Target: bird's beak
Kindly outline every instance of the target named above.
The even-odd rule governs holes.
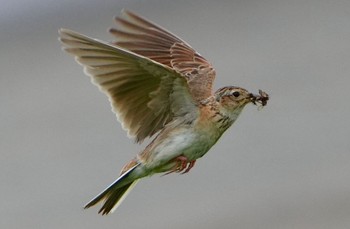
[[[269,95],[265,92],[264,92],[261,90],[259,90],[259,95],[258,95],[251,93],[249,95],[250,102],[251,102],[256,105],[258,104],[256,103],[262,104],[260,105],[264,106],[266,105],[268,100],[269,100]]]

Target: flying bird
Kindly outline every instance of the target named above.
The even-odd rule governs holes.
[[[121,16],[115,18],[118,27],[108,30],[115,37],[115,41],[109,43],[94,39],[67,29],[60,29],[59,33],[63,48],[67,52],[74,55],[77,62],[83,66],[85,73],[91,77],[93,83],[108,96],[113,110],[122,126],[127,132],[129,137],[133,138],[139,143],[146,139],[152,139],[145,149],[122,168],[119,178],[84,206],[88,208],[98,203],[103,202],[102,208],[98,212],[104,215],[114,211],[140,179],[158,173],[188,173],[193,167],[197,159],[201,158],[218,140],[225,131],[233,124],[247,104],[252,103],[261,106],[265,106],[269,98],[268,94],[260,90],[258,94],[253,94],[240,87],[234,86],[226,86],[214,92],[212,88],[216,73],[212,65],[186,42],[158,25],[130,11],[123,10]]]

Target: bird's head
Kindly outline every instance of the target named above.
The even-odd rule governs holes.
[[[239,109],[237,110],[242,110],[243,107],[249,103],[252,103],[256,105],[258,103],[263,106],[265,106],[269,98],[268,94],[260,90],[259,91],[259,95],[256,95],[247,91],[248,90],[238,87],[232,86],[228,86],[220,89],[216,91],[214,96],[216,100],[225,110],[232,111]]]

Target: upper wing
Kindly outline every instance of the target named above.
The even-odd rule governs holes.
[[[109,31],[116,37],[116,41],[112,43],[133,52],[151,59],[172,68],[182,75],[186,77],[192,95],[195,101],[200,101],[209,97],[212,93],[212,87],[215,76],[215,71],[211,64],[184,41],[176,36],[157,25],[129,11],[123,10],[121,17],[114,18],[119,26],[118,29],[113,28]]]
[[[83,65],[86,73],[92,77],[92,81],[109,97],[113,110],[130,136],[136,137],[136,141],[140,142],[147,137],[151,136],[157,132],[175,116],[185,116],[196,117],[198,110],[196,103],[190,94],[186,80],[183,76],[167,66],[156,62],[148,58],[85,36],[69,30],[61,29],[59,32],[60,36],[60,40],[63,44],[64,50],[74,55],[79,63]]]

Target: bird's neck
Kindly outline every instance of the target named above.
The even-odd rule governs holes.
[[[244,106],[237,107],[234,109],[227,109],[226,107],[220,106],[219,107],[219,112],[222,116],[226,117],[234,122],[239,116],[241,113],[244,107]]]
[[[241,113],[243,108],[244,107],[239,107],[233,110],[227,110],[226,108],[222,107],[219,106],[219,108],[216,116],[214,120],[219,129],[224,132],[225,131],[235,122]]]
[[[210,121],[210,128],[214,128],[222,134],[225,131],[234,123],[239,116],[242,111],[244,106],[238,107],[234,109],[228,109],[227,107],[223,106],[218,102],[214,99],[212,99],[207,101],[202,108],[203,110],[202,114],[204,114],[205,118],[201,118],[207,123],[209,119]]]

